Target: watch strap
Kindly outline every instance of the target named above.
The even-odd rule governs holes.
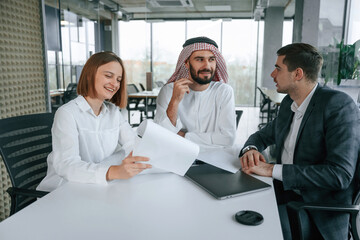
[[[258,150],[256,146],[252,145],[247,145],[249,146],[244,147],[241,152],[241,155],[245,154],[247,151],[252,150]]]

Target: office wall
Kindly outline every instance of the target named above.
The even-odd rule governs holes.
[[[28,114],[46,112],[48,102],[47,100],[48,96],[45,66],[43,31],[42,8],[42,0],[36,0],[16,1],[10,0],[0,0],[0,118],[4,118]],[[9,215],[10,200],[8,195],[5,191],[11,185],[4,165],[2,159],[0,161],[0,221]]]

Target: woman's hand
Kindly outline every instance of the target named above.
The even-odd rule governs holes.
[[[138,162],[144,162],[149,161],[149,158],[139,156],[133,157],[131,152],[122,162],[120,165],[114,165],[109,167],[106,177],[107,180],[122,179],[128,179],[136,175],[142,171],[146,169],[153,167],[149,164],[141,163]]]

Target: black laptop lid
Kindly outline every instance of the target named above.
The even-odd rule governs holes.
[[[241,170],[236,173],[231,173],[211,165],[204,163],[203,164],[195,165],[191,166],[185,175],[185,176],[198,185],[207,191],[217,199],[224,199],[250,193],[267,189],[271,187],[270,185],[252,176],[242,172]]]

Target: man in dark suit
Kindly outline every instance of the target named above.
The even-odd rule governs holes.
[[[285,239],[291,239],[291,235],[285,207],[286,202],[294,200],[308,202],[346,203],[351,204],[353,195],[357,189],[354,178],[359,151],[360,139],[360,115],[359,110],[355,103],[347,94],[321,86],[317,82],[317,76],[322,64],[322,58],[316,49],[310,45],[301,43],[294,43],[281,48],[277,53],[278,57],[275,68],[271,75],[274,80],[278,92],[288,94],[282,101],[278,116],[259,131],[250,136],[240,153],[240,159],[243,172],[273,177],[281,222]],[[315,226],[310,235],[313,239],[334,239],[338,240],[347,239],[349,218],[349,214],[315,212],[308,217],[308,226]],[[267,164],[261,152],[272,144],[276,144],[276,164]]]

